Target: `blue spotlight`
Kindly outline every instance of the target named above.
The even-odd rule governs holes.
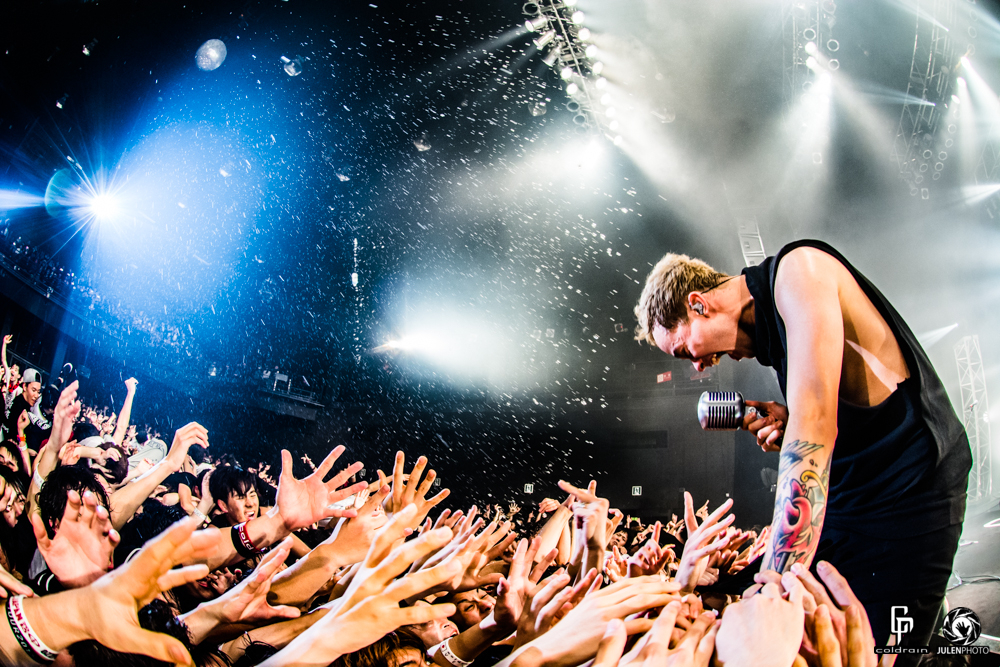
[[[18,190],[0,190],[0,211],[7,211],[15,209],[39,206],[43,205],[44,201],[43,197]]]

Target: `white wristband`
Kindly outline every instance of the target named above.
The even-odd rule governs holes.
[[[440,653],[449,663],[455,667],[469,667],[473,661],[467,661],[460,658],[451,650],[448,644],[450,640],[450,638],[439,644]]]

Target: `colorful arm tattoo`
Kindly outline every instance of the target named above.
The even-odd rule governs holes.
[[[825,460],[817,461],[813,455],[824,449],[823,445],[796,440],[782,446],[780,458],[778,487],[768,560],[763,564],[763,569],[784,572],[797,562],[808,564],[818,546],[826,508],[832,452],[825,454]]]

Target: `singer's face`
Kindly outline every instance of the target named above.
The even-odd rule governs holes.
[[[653,336],[658,348],[665,353],[677,358],[690,360],[699,372],[718,364],[723,355],[727,354],[736,360],[744,355],[736,355],[732,339],[736,336],[717,330],[719,324],[711,320],[719,318],[690,317],[687,321],[679,324],[669,331],[659,324],[654,325]]]

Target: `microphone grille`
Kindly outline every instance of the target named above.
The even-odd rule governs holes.
[[[724,392],[704,392],[699,400],[698,409],[699,422],[704,430],[735,430],[739,428],[742,422],[745,406],[742,396],[739,392],[728,391]]]

